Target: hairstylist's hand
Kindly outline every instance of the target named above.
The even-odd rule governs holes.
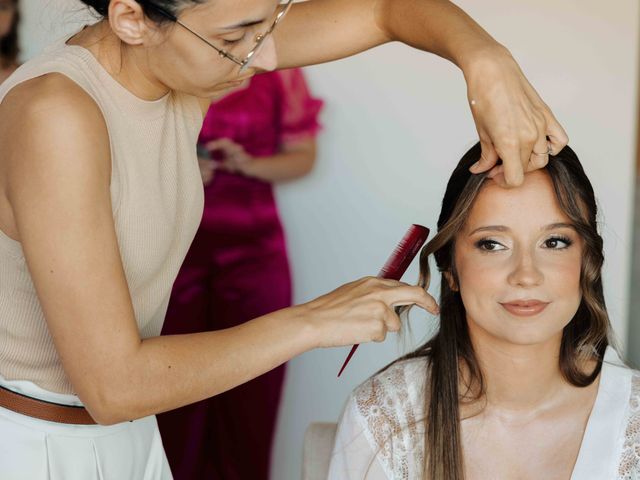
[[[382,279],[374,277],[367,277],[347,284],[323,296],[294,308],[300,308],[302,314],[313,326],[317,333],[318,347],[329,347],[349,345],[373,341],[380,342],[384,340],[388,332],[396,332],[401,328],[401,322],[393,307],[415,304],[435,315],[440,312],[435,299],[419,286],[412,286],[393,280]]]
[[[508,51],[503,46],[497,46],[490,51],[477,56],[463,69],[467,83],[469,100],[473,116],[482,146],[482,159],[470,169],[472,173],[479,173],[494,169],[489,173],[492,177],[503,173],[505,186],[516,186],[521,184],[525,172],[544,167],[550,159],[548,153],[557,154],[568,142],[567,135],[550,110],[527,80],[516,62]],[[502,159],[503,165],[496,166],[498,158]]]
[[[205,147],[212,153],[216,152],[222,155],[222,159],[217,168],[233,173],[248,174],[247,168],[253,159],[245,150],[243,146],[227,138],[222,138],[206,143]]]

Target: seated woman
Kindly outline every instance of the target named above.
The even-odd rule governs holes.
[[[429,283],[429,257],[433,254],[441,275],[440,328],[435,336],[414,352],[388,366],[356,389],[347,402],[338,430],[329,473],[330,480],[392,479],[396,480],[627,479],[640,478],[640,374],[624,366],[615,351],[602,288],[603,242],[597,231],[596,206],[593,190],[575,153],[568,147],[552,158],[544,169],[527,174],[522,187],[503,189],[498,180],[469,173],[468,168],[480,158],[480,145],[476,145],[463,157],[449,180],[438,222],[438,234],[422,249],[420,283],[426,289]]]

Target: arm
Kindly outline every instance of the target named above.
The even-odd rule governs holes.
[[[280,152],[272,156],[266,157],[253,157],[248,154],[241,145],[235,143],[228,139],[220,139],[207,143],[207,149],[224,151],[226,159],[218,168],[233,172],[238,172],[244,175],[268,182],[279,182],[291,180],[301,177],[309,173],[313,167],[316,157],[316,139],[300,140],[294,143],[283,145]]]
[[[445,0],[339,0],[312,0],[293,5],[287,17],[274,32],[278,57],[278,67],[283,69],[332,61],[353,55],[391,41],[399,41],[450,60],[461,68],[479,51],[499,47],[498,43],[472,19],[452,3]]]
[[[543,152],[547,150],[547,135],[556,154],[568,141],[566,134],[551,112],[526,79],[511,54],[458,7],[446,0],[310,0],[293,6],[289,15],[275,32],[280,69],[330,61],[357,53],[390,41],[400,41],[419,49],[434,53],[455,63],[462,71],[466,79],[468,100],[474,102],[472,112],[482,145],[482,161],[472,172],[478,173],[493,167],[500,157],[504,163],[504,172],[507,183],[514,185],[521,184],[523,172],[545,166],[549,156],[532,155],[532,151]]]
[[[7,181],[9,201],[27,263],[48,327],[64,368],[75,390],[95,420],[103,424],[111,424],[165,411],[215,395],[261,374],[298,354],[315,347],[342,345],[383,339],[388,330],[397,330],[400,325],[392,306],[415,302],[435,312],[435,302],[422,289],[370,278],[354,282],[306,304],[261,317],[238,327],[215,332],[140,339],[118,247],[110,199],[110,157],[108,136],[104,120],[93,100],[73,82],[58,74],[40,77],[15,88],[0,105],[0,144],[4,145],[0,165]]]
[[[243,174],[269,182],[281,182],[296,179],[305,176],[312,170],[316,157],[316,143],[315,138],[289,145],[284,145],[280,153],[270,157],[254,159],[243,165],[240,170]]]

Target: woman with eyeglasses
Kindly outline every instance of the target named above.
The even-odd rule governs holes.
[[[18,4],[18,0],[0,0],[0,84],[10,75],[14,72],[18,65],[18,55],[19,51],[18,36],[19,14],[17,10]]]
[[[290,307],[221,331],[159,337],[171,287],[202,217],[203,189],[194,146],[209,102],[258,73],[342,58],[394,40],[447,58],[461,68],[467,82],[468,98],[482,144],[482,157],[470,170],[475,173],[489,171],[513,185],[521,184],[524,171],[540,168],[568,142],[566,134],[523,75],[510,53],[456,6],[444,0],[325,0],[278,6],[273,0],[82,0],[104,18],[48,48],[42,55],[22,65],[0,88],[0,333],[0,472],[5,479],[146,479],[171,478],[154,415],[214,396],[258,376],[310,349],[384,340],[387,331],[398,331],[400,322],[392,307],[413,304],[436,313],[437,303],[422,288],[374,278],[357,280],[306,304]]]

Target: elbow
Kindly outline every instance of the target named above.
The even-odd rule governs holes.
[[[97,424],[108,426],[144,417],[150,409],[145,408],[145,400],[148,394],[140,385],[139,377],[135,375],[136,369],[131,367],[134,362],[134,357],[128,355],[108,362],[102,362],[97,366],[84,370],[80,376],[71,379],[75,390],[90,416]]]
[[[300,177],[304,177],[308,175],[312,172],[313,168],[313,165],[308,165],[310,166],[305,166],[300,173]]]
[[[301,176],[305,176],[309,174],[313,171],[315,164],[315,154],[312,154],[303,165],[301,169]]]
[[[108,426],[115,425],[122,422],[118,417],[109,412],[105,412],[93,409],[89,410],[89,408],[87,408],[91,416],[96,423],[97,424],[103,426]]]
[[[118,386],[120,387],[97,389],[93,392],[82,399],[86,409],[95,422],[100,425],[109,426],[143,417],[135,412],[131,401],[125,397],[122,391],[124,386]]]
[[[123,413],[122,409],[116,408],[108,402],[100,403],[93,401],[85,403],[85,407],[90,415],[97,424],[105,426],[108,426],[117,424],[127,420],[125,415]]]

